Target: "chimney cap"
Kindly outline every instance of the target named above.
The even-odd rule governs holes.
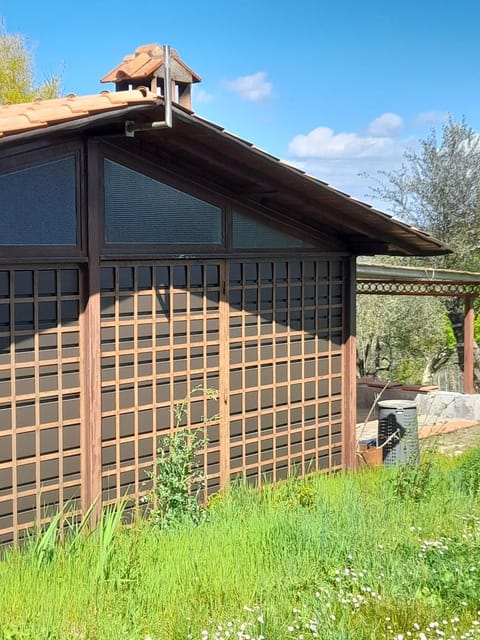
[[[163,46],[154,43],[137,47],[134,53],[124,57],[123,61],[101,79],[101,83],[114,82],[137,81],[152,77],[162,67],[164,62],[163,55]],[[176,50],[172,49],[170,51],[171,58],[181,67],[181,77],[177,78],[185,83],[187,73],[188,83],[194,83],[201,82],[201,78],[180,59]],[[172,79],[176,81],[175,72],[173,69]]]

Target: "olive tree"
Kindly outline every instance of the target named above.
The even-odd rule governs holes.
[[[442,302],[438,299],[425,297],[420,299],[413,297],[365,294],[358,296],[357,311],[357,372],[360,377],[372,377],[404,383],[430,384],[434,374],[449,361],[455,348],[455,341],[449,329],[449,323]]]
[[[429,231],[436,237],[449,245],[454,253],[429,260],[437,267],[475,271],[480,270],[480,136],[463,120],[456,122],[450,117],[442,128],[440,137],[434,128],[425,139],[419,141],[419,150],[408,149],[404,155],[404,161],[399,169],[389,172],[380,172],[375,184],[370,189],[373,195],[389,204],[394,214],[409,223]]]
[[[480,271],[480,137],[463,119],[457,122],[450,116],[439,133],[433,129],[428,136],[419,142],[418,149],[410,149],[405,152],[401,168],[388,172],[380,172],[370,190],[372,195],[385,202],[396,216],[413,225],[425,229],[444,242],[453,250],[452,254],[431,258],[422,263],[426,266],[461,270]],[[463,364],[463,310],[461,297],[444,300],[445,309],[455,336],[459,362]],[[480,364],[476,347],[476,385],[480,382],[477,375]]]

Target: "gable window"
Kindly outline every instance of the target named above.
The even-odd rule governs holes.
[[[105,206],[105,243],[118,244],[139,244],[218,245],[222,244],[222,212],[221,208],[106,158],[104,164]]]
[[[76,175],[75,157],[72,155],[15,171],[0,174],[0,244],[5,246],[56,245],[72,246],[77,244]]]
[[[237,211],[233,211],[233,244],[234,248],[243,249],[279,249],[302,248],[313,248],[313,245],[303,240],[278,229],[264,222],[250,216],[245,215]]]

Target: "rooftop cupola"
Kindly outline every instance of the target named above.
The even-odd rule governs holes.
[[[117,92],[137,88],[142,86],[161,96],[165,95],[164,79],[165,75],[164,56],[164,48],[157,44],[151,44],[138,47],[132,55],[127,55],[120,64],[101,79],[101,83],[114,82]],[[175,50],[170,49],[170,74],[173,101],[190,110],[191,110],[191,87],[193,83],[201,82],[201,78],[182,61]]]

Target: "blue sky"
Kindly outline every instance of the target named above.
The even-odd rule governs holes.
[[[311,174],[359,198],[369,201],[368,182],[357,174],[398,167],[405,147],[412,146],[434,126],[439,127],[449,113],[480,130],[480,3],[475,0],[442,3],[429,0],[405,0],[401,2],[338,0],[276,0],[200,1],[102,0],[0,0],[0,14],[7,32],[24,34],[33,50],[39,82],[44,74],[63,74],[63,93],[90,94],[114,85],[101,85],[98,80],[138,46],[149,43],[170,44],[203,80],[194,93],[194,110],[200,115],[215,122],[278,157],[293,162]]]

